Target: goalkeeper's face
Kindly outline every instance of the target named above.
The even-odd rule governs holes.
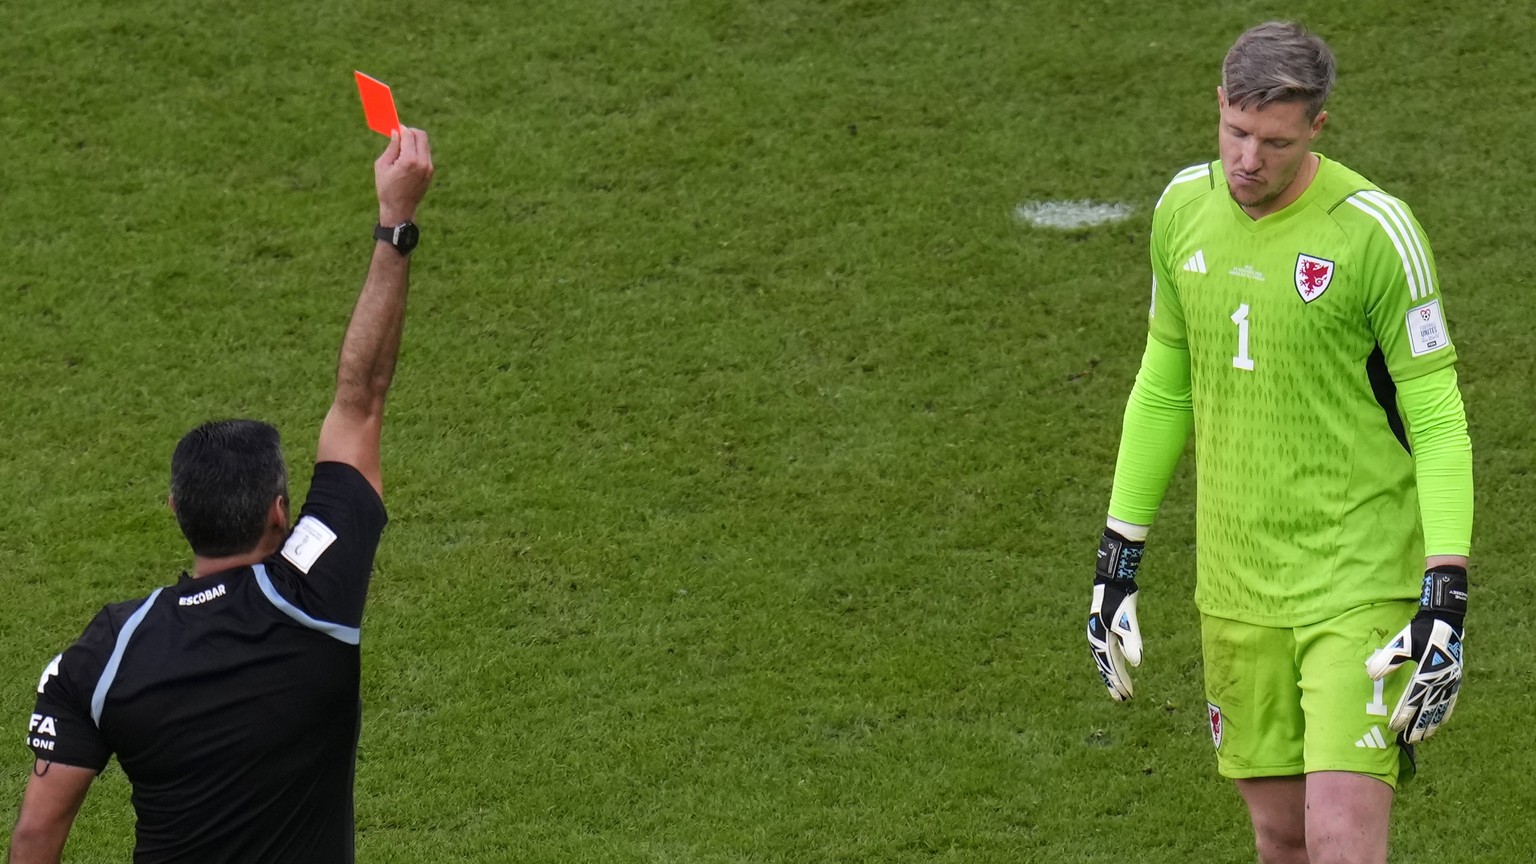
[[[1301,194],[1306,185],[1296,183],[1310,156],[1310,145],[1326,121],[1326,112],[1321,112],[1314,118],[1307,117],[1307,104],[1303,101],[1279,101],[1260,107],[1243,108],[1228,102],[1223,89],[1217,88],[1220,110],[1219,150],[1230,194],[1253,218],[1260,218],[1284,207]]]

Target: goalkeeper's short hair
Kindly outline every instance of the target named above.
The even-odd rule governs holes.
[[[1275,102],[1305,101],[1309,118],[1315,118],[1322,109],[1336,81],[1336,63],[1331,49],[1320,37],[1293,22],[1267,22],[1251,28],[1238,37],[1224,58],[1222,70],[1223,89],[1228,103],[1244,109],[1260,108]]]

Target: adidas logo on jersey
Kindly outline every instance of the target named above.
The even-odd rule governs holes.
[[[1381,732],[1379,726],[1373,726],[1369,732],[1354,744],[1357,748],[1374,749],[1386,749],[1388,745]]]
[[[1184,264],[1182,269],[1187,272],[1205,274],[1208,272],[1203,254],[1203,248],[1195,252],[1193,256]]]

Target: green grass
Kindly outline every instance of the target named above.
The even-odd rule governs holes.
[[[1421,777],[1399,797],[1395,862],[1519,861],[1533,758],[1519,730],[1536,707],[1520,588],[1536,557],[1519,538],[1534,501],[1529,271],[1534,12],[1512,0],[1455,9],[1324,3],[682,2],[494,4],[18,2],[0,34],[0,199],[6,208],[0,341],[0,712],[20,735],[37,673],[101,605],[170,581],[187,557],[164,504],[169,453],[180,433],[210,416],[254,415],[279,423],[300,476],[330,395],[335,350],[365,267],[376,137],[364,131],[349,72],[359,67],[394,85],[404,121],[430,130],[441,172],[424,208],[411,311],[384,444],[391,517],[365,628],[365,722],[358,779],[359,860],[667,862],[1166,862],[1251,860],[1246,815],[1209,753],[1192,604],[1192,488],[1184,466],[1155,530],[1142,610],[1150,650],[1129,707],[1106,699],[1081,642],[1091,551],[1107,498],[1121,412],[1144,337],[1148,210],[1173,171],[1214,154],[1214,89],[1221,52],[1246,25],[1277,15],[1302,17],[1331,39],[1342,67],[1321,149],[1410,201],[1433,240],[1457,342],[1479,473],[1471,680],[1449,731],[1422,750]],[[114,766],[92,794],[70,844],[71,861],[124,860],[132,843],[126,784]],[[1064,234],[1021,226],[1011,215],[1018,201],[1083,197],[1136,203],[1140,214],[1122,225]],[[18,799],[29,755],[15,747],[0,775]]]

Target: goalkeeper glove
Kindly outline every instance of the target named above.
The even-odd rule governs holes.
[[[1142,658],[1142,643],[1136,611],[1137,591],[1135,576],[1145,549],[1145,542],[1132,541],[1106,526],[1099,549],[1087,633],[1089,646],[1104,684],[1115,701],[1125,701],[1134,694],[1127,666],[1139,666]]]
[[[1455,566],[1439,566],[1426,571],[1417,614],[1386,646],[1373,652],[1366,662],[1368,675],[1379,680],[1406,663],[1413,663],[1413,674],[1388,723],[1409,745],[1431,737],[1450,716],[1457,700],[1463,672],[1462,645],[1468,586],[1466,569]]]

